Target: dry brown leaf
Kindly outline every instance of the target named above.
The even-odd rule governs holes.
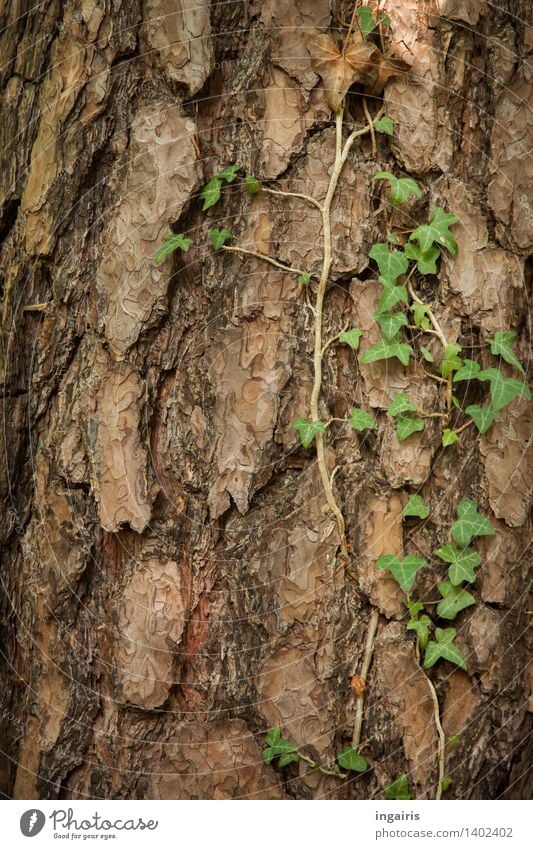
[[[361,696],[365,692],[366,686],[365,680],[359,675],[354,675],[351,681],[351,685],[353,689],[356,696]]]
[[[358,82],[364,85],[367,93],[373,95],[380,95],[388,79],[409,70],[409,66],[401,60],[386,58],[376,46],[363,38],[360,33],[354,33],[347,39],[342,53],[331,37],[326,34],[317,35],[308,42],[308,49],[311,54],[313,70],[321,76],[328,103],[334,112],[338,112],[351,85]]]
[[[346,47],[344,57],[331,37],[325,34],[321,34],[309,42],[308,48],[311,54],[313,70],[320,75],[329,105],[336,113],[340,109],[345,96],[351,85],[356,82],[364,82],[373,67],[373,56],[379,52],[375,46],[363,40],[359,34],[351,36]]]

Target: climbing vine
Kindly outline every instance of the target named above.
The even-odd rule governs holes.
[[[321,203],[311,195],[269,187],[234,163],[214,175],[198,194],[205,213],[220,202],[228,185],[244,186],[249,195],[269,194],[317,208],[321,216],[322,258],[320,270],[303,269],[281,262],[275,257],[239,246],[234,233],[226,228],[207,230],[213,251],[257,258],[296,278],[313,315],[313,383],[307,408],[292,423],[303,448],[315,450],[327,510],[336,524],[340,560],[351,558],[342,508],[325,456],[329,430],[340,424],[360,433],[377,428],[377,420],[370,410],[354,406],[343,420],[327,416],[323,399],[323,360],[330,346],[347,345],[363,364],[397,359],[406,369],[414,359],[442,391],[435,410],[422,410],[405,392],[396,393],[386,411],[400,444],[425,429],[427,419],[439,420],[442,449],[452,448],[471,425],[484,435],[498,418],[499,412],[517,396],[532,399],[513,345],[517,334],[511,330],[498,331],[488,343],[497,363],[485,369],[477,361],[463,357],[461,346],[447,338],[434,305],[422,299],[418,284],[425,275],[437,275],[443,251],[454,259],[459,249],[451,228],[459,224],[458,216],[435,204],[426,219],[410,229],[389,228],[384,215],[385,239],[372,245],[368,257],[375,264],[381,290],[374,318],[381,338],[360,353],[361,329],[344,327],[331,339],[323,341],[325,303],[335,251],[331,229],[331,208],[345,164],[355,142],[368,134],[376,154],[376,133],[393,136],[394,124],[381,107],[372,118],[364,94],[379,97],[388,78],[405,72],[405,64],[384,54],[383,29],[389,22],[385,14],[376,15],[367,7],[357,7],[341,46],[324,33],[309,43],[315,71],[320,75],[335,121],[334,158],[324,199]],[[439,601],[417,599],[415,589],[419,572],[431,564],[416,554],[380,556],[374,568],[388,571],[402,592],[406,631],[414,634],[416,659],[426,674],[438,740],[436,799],[440,799],[452,781],[446,774],[446,756],[458,742],[457,734],[446,740],[441,721],[438,697],[429,673],[437,663],[447,662],[467,671],[467,659],[456,643],[457,628],[445,626],[477,601],[471,591],[482,559],[471,543],[478,537],[495,533],[489,519],[479,512],[477,503],[462,498],[457,507],[457,518],[450,528],[450,539],[433,553],[434,564],[446,563],[446,579],[438,583]],[[366,685],[379,618],[378,608],[371,609],[360,668],[352,683],[355,694],[355,715],[351,744],[338,753],[334,765],[323,766],[282,736],[279,726],[267,732],[262,760],[282,769],[297,761],[307,764],[310,770],[343,779],[351,773],[364,773],[369,765],[360,752]],[[414,179],[379,170],[371,181],[386,199],[381,211],[424,199],[424,190]],[[362,104],[367,124],[354,128],[345,111],[345,98],[353,82],[363,86]],[[170,234],[154,255],[158,263],[177,250],[187,252],[194,241],[183,234]],[[410,495],[402,517],[426,522],[432,514],[420,493]],[[487,386],[482,404],[466,404],[457,397],[457,385],[465,383]],[[403,774],[383,790],[387,799],[411,799],[407,774]],[[432,337],[440,342],[439,356],[427,346]],[[507,376],[502,369],[502,362],[520,376]]]

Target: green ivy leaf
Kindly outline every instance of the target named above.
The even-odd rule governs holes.
[[[390,18],[384,13],[379,13],[375,19],[373,11],[369,6],[363,6],[356,9],[356,13],[359,19],[358,23],[361,33],[365,39],[368,37],[379,24],[390,25]]]
[[[453,382],[468,380],[477,379],[481,369],[479,363],[473,360],[465,359],[462,365],[453,377]]]
[[[412,619],[407,622],[406,629],[414,631],[416,634],[421,648],[425,649],[428,643],[431,624],[431,619],[426,615],[422,615],[419,620]]]
[[[443,600],[437,606],[437,615],[444,619],[453,620],[460,611],[476,603],[475,597],[459,586],[455,586],[450,582],[446,581],[438,584],[438,588]]]
[[[248,174],[245,178],[246,188],[249,194],[253,195],[259,192],[262,187],[262,183],[255,177]]]
[[[446,776],[442,778],[441,783],[442,793],[446,792],[453,783],[453,779],[449,776]]]
[[[377,263],[380,274],[380,281],[390,285],[394,285],[399,277],[407,271],[408,266],[408,262],[407,258],[403,252],[395,250],[391,251],[386,243],[377,243],[372,246],[368,256]]]
[[[489,519],[478,512],[476,503],[468,500],[464,500],[459,502],[457,509],[459,519],[451,525],[451,534],[456,543],[463,548],[469,545],[472,539],[477,536],[486,535],[493,535],[495,532]]]
[[[169,234],[165,239],[164,243],[158,248],[154,256],[154,260],[158,263],[178,249],[187,252],[193,243],[192,239],[186,237],[182,234]]]
[[[360,338],[362,334],[361,330],[357,328],[353,328],[349,330],[341,332],[338,338],[341,343],[348,344],[354,351],[358,350],[360,342]]]
[[[411,495],[409,498],[407,503],[402,512],[404,517],[410,517],[408,516],[417,517],[424,519],[430,515],[430,509],[426,504],[422,496],[418,495]]]
[[[389,310],[400,302],[408,303],[408,294],[405,286],[397,286],[386,283],[380,278],[383,285],[383,291],[378,304],[378,312],[383,313]]]
[[[458,355],[461,350],[461,346],[455,343],[449,343],[444,350],[444,359],[440,366],[440,370],[442,377],[447,378],[455,371],[461,368],[463,364],[463,360]]]
[[[415,326],[420,328],[426,330],[430,329],[431,325],[427,315],[429,308],[427,305],[419,303],[415,301],[412,305],[412,309],[413,313]]]
[[[214,250],[217,251],[224,245],[227,240],[233,238],[233,234],[229,229],[223,228],[222,230],[214,229],[210,229],[208,232],[212,242]]]
[[[478,430],[481,434],[485,434],[489,429],[496,418],[496,411],[491,406],[485,407],[481,407],[477,405],[469,405],[464,412],[472,418]]]
[[[446,748],[448,752],[452,751],[456,748],[459,743],[461,739],[461,734],[453,734],[447,739],[446,744]]]
[[[396,419],[396,432],[397,438],[400,443],[406,440],[411,435],[416,432],[424,431],[424,421],[420,418],[415,417],[408,414],[400,414]]]
[[[300,436],[300,441],[304,448],[307,448],[311,445],[315,438],[316,434],[325,432],[326,428],[325,423],[319,420],[313,421],[309,421],[299,416],[292,424],[292,428],[298,431]]]
[[[216,175],[220,180],[224,180],[229,183],[233,182],[236,178],[240,169],[240,164],[233,164],[228,166]]]
[[[351,415],[349,422],[350,427],[357,431],[361,431],[367,429],[375,429],[375,421],[372,415],[364,409],[354,407],[351,411]]]
[[[409,242],[404,247],[405,254],[409,259],[417,261],[417,267],[420,273],[425,275],[430,274],[437,274],[438,271],[436,263],[439,258],[441,253],[440,248],[434,245],[426,251],[421,250],[420,245]]]
[[[352,748],[348,747],[336,756],[337,763],[340,767],[347,770],[360,773],[365,771],[368,767],[367,761]]]
[[[449,231],[449,227],[459,222],[459,218],[454,214],[445,212],[442,208],[436,207],[433,211],[429,224],[420,226],[413,231],[410,236],[410,240],[418,241],[422,252],[427,253],[435,243],[441,246],[445,246],[452,255],[456,257],[458,253],[458,247],[457,243],[452,235]]]
[[[401,205],[407,201],[411,195],[417,198],[422,198],[422,192],[416,181],[411,178],[398,178],[389,172],[379,172],[372,178],[375,180],[386,180],[390,183],[391,197],[391,203],[396,206]]]
[[[531,400],[531,393],[528,386],[523,382],[514,378],[505,378],[498,369],[493,368],[489,368],[479,372],[478,379],[490,381],[492,404],[493,408],[497,411],[503,408],[518,396],[524,397],[528,400]]]
[[[442,447],[448,447],[458,442],[459,437],[454,431],[448,428],[445,428],[442,435]]]
[[[381,341],[370,347],[362,354],[361,362],[366,364],[381,360],[395,357],[406,367],[409,362],[409,358],[413,351],[412,347],[408,344],[385,340]]]
[[[426,348],[424,346],[420,346],[420,351],[422,355],[426,361],[432,363],[434,362],[434,358],[430,351]]]
[[[408,555],[402,559],[393,555],[384,555],[377,560],[375,567],[377,569],[386,569],[390,570],[395,580],[407,595],[409,593],[415,581],[417,571],[421,568],[427,566],[427,561],[414,555]]]
[[[282,768],[293,762],[298,762],[300,759],[299,753],[297,752],[289,752],[284,754],[279,757],[278,764],[279,767]]]
[[[408,320],[406,316],[403,312],[394,312],[396,313],[386,312],[384,313],[378,312],[373,315],[374,320],[378,322],[380,326],[382,334],[386,339],[391,340],[395,339],[402,327],[408,325]]]
[[[200,193],[200,197],[203,201],[202,211],[206,211],[217,203],[221,195],[222,181],[218,176],[214,176],[202,189]]]
[[[451,543],[447,543],[436,551],[436,555],[441,559],[450,564],[448,574],[450,581],[453,586],[458,586],[463,582],[473,583],[476,579],[475,569],[481,564],[481,558],[477,551],[471,548],[456,549]]]
[[[309,284],[311,280],[311,274],[307,272],[304,273],[298,276],[297,281],[301,284],[305,286],[309,285]]]
[[[395,394],[394,398],[389,406],[387,411],[389,415],[394,417],[400,414],[408,412],[416,412],[417,408],[415,404],[410,400],[406,393],[400,392]]]
[[[291,762],[299,759],[297,747],[289,741],[282,738],[280,727],[275,727],[268,732],[265,742],[265,747],[262,752],[262,759],[265,764],[270,764],[275,758],[280,757],[279,765],[283,766]],[[287,760],[287,756],[291,756],[290,759]],[[284,757],[284,763],[280,762]]]
[[[467,669],[467,664],[465,656],[458,647],[454,645],[453,641],[456,635],[456,629],[452,628],[442,629],[437,628],[435,632],[435,641],[429,641],[425,652],[424,667],[426,669],[430,668],[441,658],[449,661],[466,671]]]
[[[516,368],[520,372],[524,375],[524,370],[512,347],[513,343],[517,337],[517,333],[512,331],[497,331],[491,343],[490,348],[493,355],[502,357],[508,363]]]
[[[388,116],[384,116],[376,122],[374,126],[377,131],[388,135],[393,137],[394,127],[394,123],[392,119]]]
[[[402,774],[398,778],[385,788],[385,797],[389,800],[411,800],[412,797],[409,791],[408,779],[406,774]]]
[[[417,600],[407,600],[406,603],[409,612],[412,619],[416,619],[420,612],[424,610],[424,606],[423,603]]]

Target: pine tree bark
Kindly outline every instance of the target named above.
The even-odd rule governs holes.
[[[262,194],[251,200],[235,185],[204,219],[196,194],[212,174],[234,161],[263,180],[323,198],[333,158],[334,121],[305,45],[308,32],[336,31],[351,17],[353,3],[303,0],[212,4],[155,0],[50,0],[43,8],[20,0],[0,4],[2,89],[0,222],[2,283],[2,596],[1,791],[7,798],[373,798],[405,771],[415,798],[433,798],[437,774],[437,736],[427,678],[418,665],[394,584],[373,569],[377,556],[404,551],[427,556],[445,541],[459,498],[475,498],[498,532],[478,545],[484,559],[475,592],[479,603],[459,619],[459,644],[469,659],[468,673],[444,664],[433,673],[446,735],[462,735],[448,762],[452,798],[524,798],[528,791],[527,579],[531,474],[531,412],[526,400],[516,398],[484,438],[467,429],[458,447],[442,453],[436,420],[399,447],[385,410],[395,392],[408,389],[425,410],[435,407],[439,390],[418,367],[360,365],[348,349],[330,346],[325,363],[324,417],[345,415],[352,405],[373,409],[380,428],[369,439],[333,429],[328,449],[351,548],[348,564],[336,557],[338,538],[325,509],[315,456],[300,447],[290,422],[307,413],[312,382],[312,321],[294,278],[254,260],[210,251],[206,224],[234,229],[241,245],[313,271],[320,261],[319,214],[302,203]],[[486,342],[496,330],[515,328],[523,362],[528,360],[532,227],[531,175],[531,38],[525,1],[490,5],[480,0],[389,0],[389,50],[411,66],[411,74],[387,83],[383,102],[396,127],[392,142],[380,139],[377,158],[365,139],[349,154],[333,209],[334,275],[326,303],[327,338],[350,324],[374,340],[378,287],[368,266],[368,247],[386,234],[372,175],[385,169],[416,177],[426,194],[403,214],[407,227],[438,203],[459,214],[459,257],[423,284],[449,338],[488,361]],[[329,765],[351,736],[356,708],[351,679],[359,668],[371,605],[381,613],[365,701],[363,741],[370,772],[341,782],[297,764],[281,771],[261,763],[262,734],[275,724],[309,756]],[[170,228],[195,238],[190,252],[156,265],[152,257]],[[421,492],[434,511],[423,531],[400,517],[410,492]],[[442,572],[434,561],[421,583],[431,596]],[[365,121],[357,89],[348,97],[353,122]]]

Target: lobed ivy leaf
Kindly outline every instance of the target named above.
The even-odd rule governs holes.
[[[408,595],[415,581],[417,571],[427,565],[427,561],[414,555],[408,555],[402,559],[394,555],[384,555],[377,560],[375,567],[377,569],[386,569],[390,570],[395,580],[406,594]]]
[[[235,180],[240,169],[240,164],[233,164],[228,166],[216,175],[220,180],[224,180],[230,183]]]
[[[410,517],[408,516],[417,517],[424,519],[430,515],[430,509],[426,504],[422,496],[418,495],[411,495],[409,498],[407,503],[402,512],[404,517]]]
[[[390,19],[386,14],[382,13],[375,18],[373,11],[369,6],[361,6],[356,10],[359,20],[359,27],[362,35],[365,39],[381,23],[386,25],[390,25]]]
[[[524,375],[524,370],[512,347],[513,343],[517,337],[517,333],[512,331],[497,331],[491,342],[490,348],[493,355],[502,357],[508,363],[514,367]]]
[[[202,189],[200,192],[200,197],[203,201],[202,211],[206,211],[217,203],[221,195],[222,181],[218,176],[214,176]]]
[[[427,315],[429,308],[427,305],[414,302],[412,308],[414,319],[415,326],[426,330],[430,329],[431,325]]]
[[[505,378],[498,369],[493,368],[489,368],[479,372],[478,379],[490,381],[490,388],[493,408],[497,411],[501,409],[508,404],[518,396],[524,397],[528,400],[531,400],[531,393],[528,386],[523,382],[514,378]]]
[[[255,177],[251,175],[247,175],[245,178],[246,188],[249,194],[254,194],[259,192],[262,187],[262,183]]]
[[[411,412],[416,412],[417,408],[415,404],[410,400],[406,393],[398,392],[394,397],[387,411],[390,416],[396,416],[402,413]]]
[[[459,370],[463,364],[463,360],[458,355],[461,350],[461,346],[456,343],[450,343],[445,347],[443,361],[440,366],[440,370],[442,377],[447,378],[455,371]]]
[[[434,358],[432,354],[428,349],[423,346],[420,346],[420,351],[422,355],[426,361],[432,363],[434,362]]]
[[[298,276],[297,281],[301,284],[305,286],[309,285],[309,284],[311,280],[311,274],[307,272],[304,272],[304,273]]]
[[[376,424],[372,415],[364,409],[354,407],[351,411],[351,415],[349,422],[350,427],[357,431],[361,431],[367,429],[375,429]]]
[[[338,337],[339,341],[342,343],[348,344],[354,351],[358,350],[360,342],[360,338],[362,334],[361,330],[357,328],[353,328],[349,330],[341,332]]]
[[[385,180],[389,182],[391,193],[391,203],[396,206],[401,205],[407,201],[411,195],[417,198],[422,198],[422,192],[416,181],[411,178],[398,178],[389,172],[379,172],[372,178],[375,180]]]
[[[402,327],[408,325],[408,320],[406,316],[403,312],[397,312],[393,313],[389,312],[376,312],[372,317],[379,323],[382,334],[386,339],[391,340],[395,339]]]
[[[177,249],[187,252],[193,243],[193,240],[181,234],[169,234],[165,239],[164,243],[158,248],[154,256],[155,262],[159,263]]]
[[[416,619],[420,612],[424,610],[424,606],[422,602],[415,600],[412,601],[408,599],[406,603],[408,610],[412,619]]]
[[[461,739],[461,734],[453,734],[447,739],[446,744],[446,748],[448,752],[452,751],[456,748],[459,743]]]
[[[445,428],[442,435],[442,447],[448,447],[458,442],[459,437],[456,432],[448,428]]]
[[[313,421],[309,421],[299,416],[292,424],[292,428],[299,432],[301,444],[302,444],[304,448],[309,448],[318,433],[324,433],[326,429],[325,423],[319,420]]]
[[[406,774],[402,774],[389,785],[385,789],[385,797],[389,800],[411,800],[412,797],[409,791],[408,779]]]
[[[390,117],[386,116],[382,116],[374,125],[376,131],[392,136],[394,131],[394,122]]]
[[[467,500],[459,501],[457,509],[458,520],[451,525],[451,534],[456,543],[462,547],[468,546],[473,538],[477,536],[488,535],[493,535],[495,532],[489,519],[479,513],[475,502]]]
[[[361,362],[366,364],[381,360],[396,357],[404,366],[408,365],[410,356],[413,352],[412,347],[408,344],[384,339],[374,345],[369,347],[362,356]]]
[[[426,614],[417,619],[410,619],[406,626],[406,630],[413,630],[416,634],[421,648],[425,649],[428,643],[431,624],[432,624],[431,619]]]
[[[446,776],[442,778],[441,783],[442,792],[446,792],[453,783],[453,779],[449,776]]]
[[[440,256],[441,252],[439,247],[435,245],[431,246],[428,251],[423,251],[419,245],[408,241],[404,248],[405,255],[410,259],[416,261],[419,272],[424,275],[431,274],[437,274],[438,272],[436,263]]]
[[[360,773],[365,771],[368,767],[368,762],[351,747],[347,747],[340,753],[336,757],[337,762],[340,767],[347,770]]]
[[[399,276],[405,273],[408,267],[408,262],[407,258],[403,252],[396,250],[391,251],[386,243],[377,243],[372,246],[368,256],[377,263],[380,274],[380,281],[387,284],[394,285]]]
[[[485,407],[481,407],[477,405],[470,405],[465,409],[465,413],[471,417],[480,433],[485,435],[496,418],[496,411],[491,406]]]
[[[451,543],[447,543],[436,551],[436,555],[441,559],[450,564],[448,574],[450,581],[453,586],[458,586],[463,582],[473,583],[476,579],[475,569],[481,564],[481,558],[477,551],[471,548],[456,549]]]
[[[457,243],[452,235],[449,231],[449,227],[459,222],[459,218],[454,213],[446,213],[441,207],[436,207],[433,211],[429,224],[420,226],[411,232],[410,239],[418,242],[423,253],[427,253],[432,247],[435,244],[446,247],[453,257],[456,257],[458,253],[458,247]]]
[[[262,752],[262,759],[265,764],[270,764],[275,758],[279,758],[279,767],[286,766],[288,763],[300,760],[297,747],[288,740],[283,739],[281,735],[281,730],[278,726],[269,731],[266,737],[265,743],[265,747]]]
[[[406,440],[411,435],[416,432],[424,431],[424,423],[423,419],[415,417],[409,414],[405,414],[399,414],[396,419],[396,432],[397,438],[400,443]]]
[[[408,294],[405,286],[398,286],[383,282],[382,278],[379,278],[383,285],[383,291],[378,304],[378,311],[382,313],[387,311],[400,302],[408,303]]]
[[[463,364],[453,377],[453,382],[457,382],[467,380],[477,379],[481,369],[480,365],[475,361],[468,359],[464,359]]]
[[[464,609],[476,603],[474,596],[459,586],[454,585],[450,582],[446,581],[438,584],[439,591],[442,597],[442,601],[437,606],[437,615],[445,619],[452,620]]]
[[[224,245],[227,240],[233,238],[233,234],[229,229],[223,228],[222,230],[214,229],[210,229],[208,232],[212,242],[214,250],[217,251]]]
[[[429,641],[425,651],[424,668],[429,669],[441,658],[449,661],[466,671],[467,667],[466,658],[460,649],[453,642],[457,632],[455,628],[450,628],[444,629],[436,628],[435,633],[435,641]]]

